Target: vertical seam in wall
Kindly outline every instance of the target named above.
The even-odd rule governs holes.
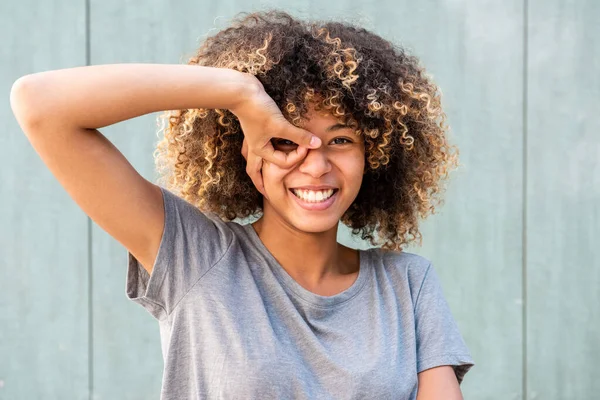
[[[92,223],[91,218],[87,217],[88,258],[88,400],[93,399],[94,381],[93,361],[94,357],[93,349],[94,345],[93,340],[94,339],[93,332],[93,289],[92,242]],[[91,64],[90,31],[90,0],[84,0],[85,16],[85,60],[86,66],[92,65]]]
[[[528,151],[528,42],[529,38],[528,19],[528,0],[524,0],[523,7],[523,91],[522,95],[523,107],[523,138],[522,161],[523,166],[522,189],[523,202],[522,207],[522,292],[523,296],[522,307],[522,373],[522,400],[528,400],[528,388],[527,361],[528,357],[527,350],[528,333],[527,324],[527,233],[528,179],[528,161],[527,157]]]

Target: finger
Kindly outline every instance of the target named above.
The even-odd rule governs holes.
[[[284,155],[287,168],[291,168],[301,161],[307,156],[308,148],[304,146],[297,146],[295,150],[291,151],[288,153],[280,152]]]
[[[318,148],[321,144],[321,140],[315,135],[308,131],[294,126],[288,123],[288,129],[286,129],[280,134],[277,136],[292,141],[300,146],[304,146],[310,148]]]
[[[247,172],[253,183],[259,192],[265,197],[264,185],[262,177],[262,159],[254,154],[250,153],[248,159],[247,168]]]
[[[264,160],[261,158],[256,158],[258,159],[256,169],[255,167],[254,176],[254,182],[255,180],[257,186],[257,190],[268,200],[268,198],[264,184],[263,174],[264,164]]]
[[[249,158],[248,171],[247,171],[253,183],[258,191],[262,194],[263,192],[263,185],[261,173],[262,167],[262,158],[255,156],[250,156]]]
[[[274,149],[272,145],[265,148],[260,152],[259,156],[266,161],[274,164],[283,169],[290,169],[300,161],[304,159],[307,153],[308,149],[304,146],[297,146],[295,150],[288,152],[286,152]]]
[[[241,153],[246,160],[248,159],[248,145],[246,140],[244,137],[241,150]]]

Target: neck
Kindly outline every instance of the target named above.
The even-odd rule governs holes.
[[[292,278],[311,287],[317,287],[329,279],[356,272],[358,268],[358,253],[354,250],[337,243],[337,225],[324,232],[312,233],[299,231],[285,222],[277,215],[265,210],[264,216],[254,223],[252,225],[265,246],[274,257]]]

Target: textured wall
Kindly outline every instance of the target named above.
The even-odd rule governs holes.
[[[125,2],[118,0],[20,0],[0,4],[1,61],[0,88],[4,94],[0,109],[4,128],[0,138],[0,153],[4,164],[0,176],[0,399],[158,399],[162,370],[158,326],[148,313],[125,298],[126,250],[85,215],[51,175],[20,130],[9,108],[10,85],[20,76],[39,71],[93,64],[130,62],[183,63],[209,31],[223,28],[236,12],[278,7],[300,17],[339,18],[360,24],[409,49],[420,58],[443,91],[452,142],[460,146],[462,167],[453,174],[442,209],[423,223],[424,246],[406,249],[432,259],[442,280],[446,296],[476,363],[461,386],[466,399],[592,399],[600,392],[595,365],[600,355],[600,253],[594,244],[600,234],[600,38],[600,3],[594,0],[399,0],[318,2],[314,1],[177,1]],[[101,129],[147,179],[154,180],[152,153],[156,140],[156,113]],[[339,238],[347,244],[354,244],[344,229]]]

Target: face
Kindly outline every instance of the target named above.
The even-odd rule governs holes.
[[[339,220],[355,199],[361,186],[363,175],[365,150],[363,136],[357,136],[352,128],[341,125],[335,117],[322,111],[317,112],[311,107],[307,116],[308,122],[302,127],[320,138],[323,144],[317,149],[309,149],[305,158],[290,169],[284,169],[264,161],[262,171],[264,188],[268,199],[264,199],[264,218],[280,218],[289,226],[301,231],[313,233],[327,231],[337,226]],[[278,150],[288,152],[296,148],[295,143],[282,139],[274,139],[274,147]]]

